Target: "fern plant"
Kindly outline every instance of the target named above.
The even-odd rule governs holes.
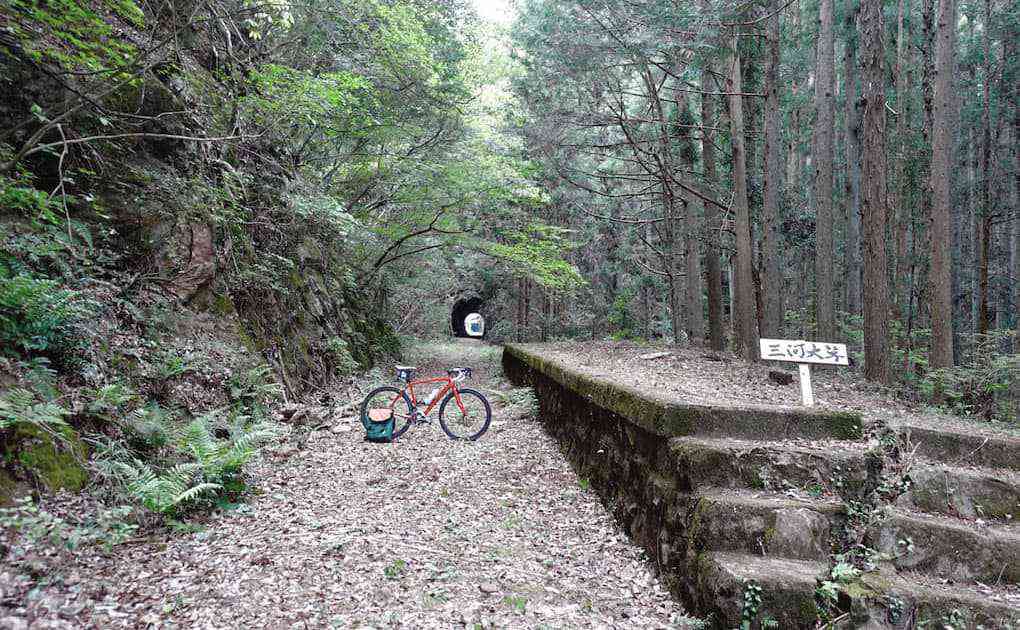
[[[195,500],[204,495],[215,492],[223,487],[219,484],[202,481],[201,466],[196,463],[179,464],[162,473],[156,471],[147,464],[137,459],[130,462],[112,460],[100,463],[101,468],[110,476],[120,479],[129,493],[147,509],[165,515],[173,515],[184,505]]]
[[[69,414],[68,410],[53,402],[38,402],[34,394],[26,389],[18,388],[13,388],[0,397],[0,431],[19,424],[29,425],[47,429],[62,428],[66,426],[65,416]]]
[[[192,457],[201,468],[206,480],[221,483],[232,480],[239,474],[244,464],[254,456],[262,445],[277,435],[277,430],[267,423],[250,423],[246,416],[238,416],[228,430],[229,437],[221,440],[217,439],[212,429],[212,422],[218,417],[215,412],[195,419],[189,423],[179,432],[177,440],[178,448]]]
[[[61,288],[54,280],[36,278],[24,273],[13,275],[0,264],[0,347],[10,352],[26,356],[47,355],[67,365],[73,364],[80,353],[83,343],[79,323],[85,315],[85,311],[75,292]]]

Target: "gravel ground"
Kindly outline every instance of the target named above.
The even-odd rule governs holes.
[[[235,509],[213,515],[199,532],[158,536],[116,547],[111,554],[81,551],[42,578],[43,585],[32,589],[18,567],[0,567],[0,627],[269,627],[465,627],[630,628],[692,627],[696,624],[660,586],[642,552],[621,534],[586,483],[576,477],[552,441],[521,405],[495,405],[495,418],[489,432],[477,443],[456,443],[446,439],[437,423],[414,428],[395,445],[366,444],[355,418],[339,419],[335,426],[313,433],[301,451],[285,445],[269,451],[253,469],[258,495]],[[497,352],[477,344],[459,343],[420,348],[441,363],[473,365],[482,378],[469,385],[488,389],[498,404]]]

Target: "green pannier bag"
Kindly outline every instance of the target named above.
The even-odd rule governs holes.
[[[371,442],[382,443],[389,443],[393,441],[393,434],[395,423],[392,409],[370,409],[363,419],[363,423],[366,430],[366,440]]]

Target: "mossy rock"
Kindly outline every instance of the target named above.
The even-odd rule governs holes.
[[[15,499],[25,494],[24,484],[19,482],[9,473],[5,469],[0,469],[0,508],[8,507],[14,504]]]
[[[65,490],[77,492],[83,488],[88,479],[87,473],[83,465],[87,454],[86,447],[76,432],[68,427],[58,430],[59,438],[40,428],[33,426],[19,426],[7,441],[4,453],[4,460],[6,464],[22,470],[33,480],[49,491]]]

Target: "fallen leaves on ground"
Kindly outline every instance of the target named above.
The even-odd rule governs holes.
[[[492,427],[478,443],[448,441],[437,422],[412,428],[398,443],[389,446],[364,442],[362,428],[355,417],[337,418],[333,427],[310,434],[302,451],[284,444],[266,453],[252,470],[258,492],[249,502],[215,514],[198,533],[165,534],[116,547],[113,553],[81,552],[26,595],[13,601],[11,595],[21,591],[13,568],[2,569],[0,590],[8,593],[0,624],[27,621],[34,627],[466,627],[629,628],[683,627],[690,621],[657,581],[643,552],[630,543],[592,492],[584,489],[550,437],[536,421],[496,406]],[[446,358],[468,365],[483,363],[480,344],[448,344]],[[487,361],[482,387],[505,387],[494,376],[494,361]]]

